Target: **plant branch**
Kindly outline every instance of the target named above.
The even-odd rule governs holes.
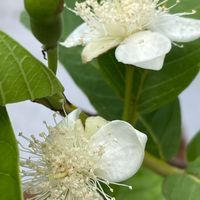
[[[144,84],[144,82],[148,72],[147,70],[144,70],[142,73],[140,81],[139,87],[137,91],[133,106],[132,115],[132,121],[131,119],[132,124],[135,124],[139,116],[138,115],[137,110],[138,106],[138,102],[140,98],[140,94],[141,95]]]

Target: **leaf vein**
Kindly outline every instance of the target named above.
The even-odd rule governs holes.
[[[29,57],[27,56],[23,56],[25,57],[21,59],[21,61],[18,60],[15,55],[13,51],[13,49],[17,49],[15,48],[12,49],[4,40],[2,40],[4,44],[9,50],[13,58],[18,65],[19,69],[24,80],[25,84],[27,88],[27,90],[31,99],[34,99],[34,96],[31,90],[31,87],[27,79],[26,74],[24,70],[22,64],[23,66],[23,62]]]

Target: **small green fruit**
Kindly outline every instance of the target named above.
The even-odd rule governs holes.
[[[62,33],[62,17],[61,15],[63,10],[64,4],[64,0],[24,0],[25,7],[30,17],[30,22],[32,31],[35,37],[43,44],[45,49],[47,49],[52,48],[56,46]]]

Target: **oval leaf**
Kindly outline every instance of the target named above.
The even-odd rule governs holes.
[[[187,170],[188,173],[191,174],[195,175],[196,177],[200,178],[200,157],[197,158],[197,159],[193,161],[188,163]]]
[[[30,99],[30,100],[34,100],[40,98],[53,95],[59,93],[63,91],[63,87],[53,73],[40,62],[36,59],[27,51],[15,41],[7,35],[0,31],[0,105],[4,105],[10,103],[17,102]]]
[[[166,200],[199,200],[200,194],[200,180],[193,176],[189,175],[174,175],[176,176],[171,176],[167,177],[164,183],[163,190]]]
[[[0,158],[0,199],[3,200],[12,200],[10,199],[20,200],[22,199],[21,194],[20,180],[19,176],[18,161],[18,153],[17,144],[7,113],[5,108],[4,107],[0,107]]]
[[[113,91],[112,90],[99,74],[99,72],[96,68],[96,67],[95,63],[92,63],[84,65],[82,64],[80,56],[81,48],[79,47],[68,49],[64,47],[60,47],[60,59],[61,61],[67,69],[70,74],[78,85],[86,94],[93,105],[97,110],[99,114],[108,119],[119,119],[121,116],[123,105],[120,98],[116,97]]]
[[[199,131],[190,142],[187,147],[187,157],[188,161],[193,161],[197,158],[200,157],[200,131]]]
[[[171,103],[164,106],[153,112],[139,117],[139,121],[137,125],[137,128],[143,132],[147,133],[149,135],[147,143],[147,150],[156,156],[166,160],[170,160],[172,158],[178,153],[181,137],[181,117],[179,100],[177,99]]]
[[[135,176],[128,180],[122,183],[129,185],[133,187],[133,188],[134,189],[130,190],[125,187],[120,187],[122,186],[116,187],[114,187],[114,195],[111,194],[111,196],[113,196],[118,200],[159,200],[163,199],[162,191],[162,187],[163,178],[157,175],[151,171],[145,168],[142,168]]]

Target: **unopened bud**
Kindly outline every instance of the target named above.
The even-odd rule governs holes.
[[[62,33],[62,16],[61,16],[64,6],[64,0],[24,0],[25,7],[30,17],[30,22],[32,31],[35,37],[43,44],[45,49],[47,49],[52,48],[56,46],[60,37]]]

